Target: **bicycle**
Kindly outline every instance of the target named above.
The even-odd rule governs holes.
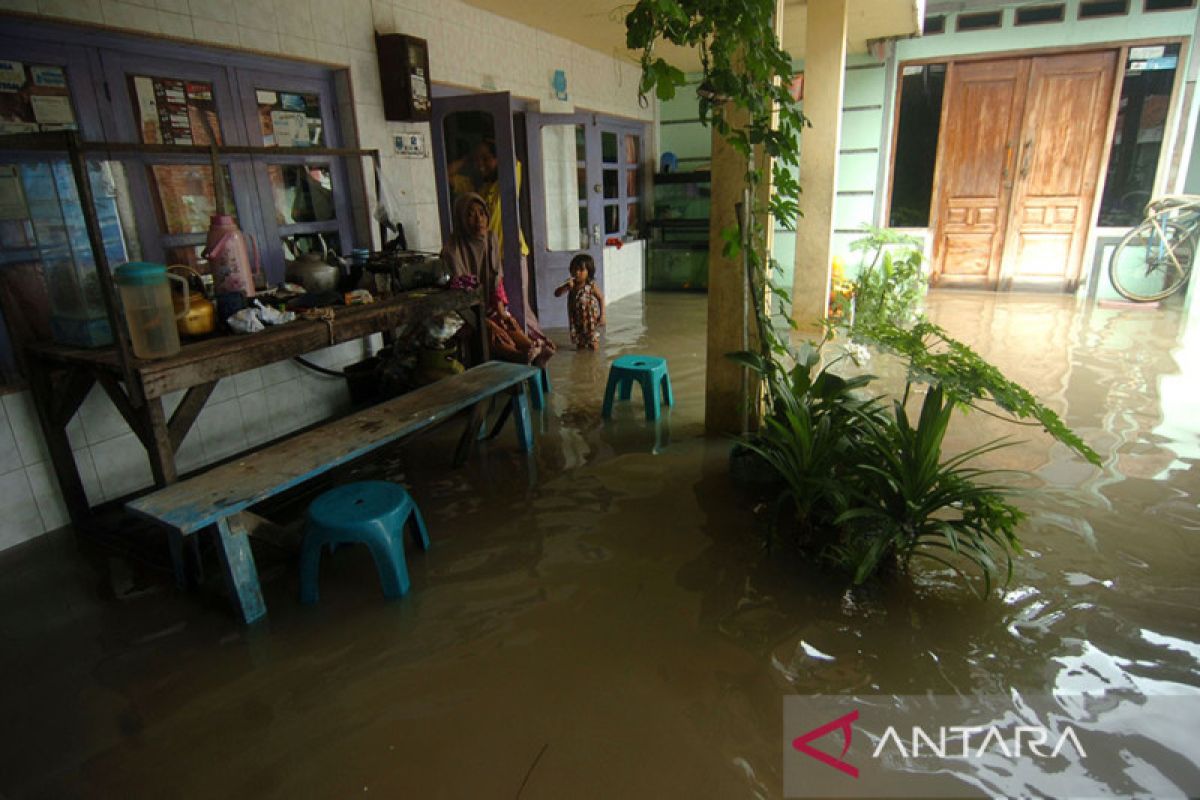
[[[1165,195],[1147,203],[1144,221],[1125,236],[1113,252],[1109,264],[1109,274],[1113,287],[1124,297],[1135,302],[1152,302],[1166,298],[1186,285],[1194,263],[1197,241],[1200,236],[1200,195]]]

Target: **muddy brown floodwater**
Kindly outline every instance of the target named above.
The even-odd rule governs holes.
[[[446,798],[782,797],[782,699],[789,694],[920,695],[1078,693],[1197,695],[1200,687],[1200,327],[1176,309],[1105,309],[1057,296],[933,293],[929,314],[1056,408],[1106,460],[1095,469],[1036,431],[989,462],[1031,472],[1021,535],[1027,549],[1007,594],[983,603],[932,565],[883,586],[853,592],[812,565],[763,554],[752,509],[727,480],[728,442],[702,436],[705,300],[701,295],[659,295],[613,304],[601,353],[563,352],[551,362],[550,408],[538,417],[535,456],[521,457],[507,431],[458,471],[449,466],[457,429],[420,438],[336,477],[389,477],[407,482],[430,524],[431,551],[408,551],[413,591],[399,602],[384,603],[366,551],[345,547],[323,564],[320,606],[299,607],[292,549],[256,542],[270,618],[259,630],[238,626],[218,596],[176,593],[150,553],[135,559],[85,553],[66,534],[50,535],[0,555],[0,794],[9,797],[395,797]],[[678,402],[657,426],[643,421],[638,402],[620,404],[611,423],[600,420],[600,400],[609,359],[627,351],[667,356]],[[1132,749],[1124,764],[1071,763],[1064,774],[1024,774],[1026,794],[1164,794],[1171,783]],[[949,445],[956,450],[1014,430],[978,414],[955,421]],[[1157,729],[1148,736],[1166,752],[1181,733],[1196,739],[1192,730]],[[897,368],[879,361],[871,367],[894,388]],[[132,571],[138,591],[112,592]],[[278,511],[294,520],[304,497]]]

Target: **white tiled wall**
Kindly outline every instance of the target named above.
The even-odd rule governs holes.
[[[181,473],[221,459],[348,409],[349,397],[344,379],[319,375],[287,360],[220,381],[176,457]],[[0,401],[0,530],[0,551],[69,522],[43,440],[30,392],[7,394]],[[101,388],[93,388],[67,430],[89,501],[93,504],[122,496],[152,483],[146,452]],[[363,342],[351,342],[310,354],[307,360],[335,370],[366,355]],[[183,395],[176,393],[164,399],[168,416]]]
[[[603,255],[604,274],[604,284],[602,288],[607,302],[611,303],[628,296],[641,293],[644,287],[645,252],[644,241],[637,240],[624,243],[622,247],[605,247]]]
[[[428,124],[384,121],[373,34],[408,33],[428,39],[433,80],[470,88],[507,91],[533,100],[549,100],[552,71],[565,69],[572,101],[579,108],[650,120],[654,111],[639,108],[636,97],[637,66],[454,0],[131,0],[0,0],[0,9],[285,56],[307,58],[349,68],[354,101],[339,110],[356,121],[361,146],[382,150],[384,173],[398,193],[410,247],[436,251],[440,241],[432,158],[410,159],[393,155],[392,136],[409,131],[429,133]],[[349,404],[343,380],[317,377],[286,361],[221,381],[177,456],[181,471],[197,467],[321,419]],[[0,543],[0,550],[68,523],[28,391],[3,397],[0,424]],[[142,448],[102,391],[95,388],[68,430],[89,499],[95,504],[150,484],[150,471]],[[355,361],[364,353],[362,343],[350,343],[312,356],[331,368]],[[168,413],[179,397],[168,398]]]

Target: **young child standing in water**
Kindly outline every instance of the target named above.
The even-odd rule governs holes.
[[[555,289],[555,297],[568,293],[568,310],[571,338],[577,349],[597,350],[599,335],[598,327],[605,325],[605,307],[603,295],[595,282],[595,266],[593,258],[586,254],[579,254],[572,259],[569,267],[571,278]]]

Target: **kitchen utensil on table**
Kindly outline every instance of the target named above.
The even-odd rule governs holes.
[[[134,355],[143,359],[163,358],[178,353],[180,349],[177,321],[187,316],[190,311],[189,295],[187,281],[180,276],[169,273],[165,265],[142,262],[130,262],[115,269],[115,282],[119,288],[122,305],[129,331]],[[173,305],[169,285],[172,280],[184,284],[184,309],[177,314]]]
[[[209,334],[215,330],[216,310],[213,303],[199,287],[203,286],[202,276],[194,269],[185,265],[172,265],[168,267],[168,272],[185,272],[195,279],[194,283],[185,277],[186,294],[173,294],[174,309],[177,315],[177,326],[180,334],[189,337],[197,337]]]

